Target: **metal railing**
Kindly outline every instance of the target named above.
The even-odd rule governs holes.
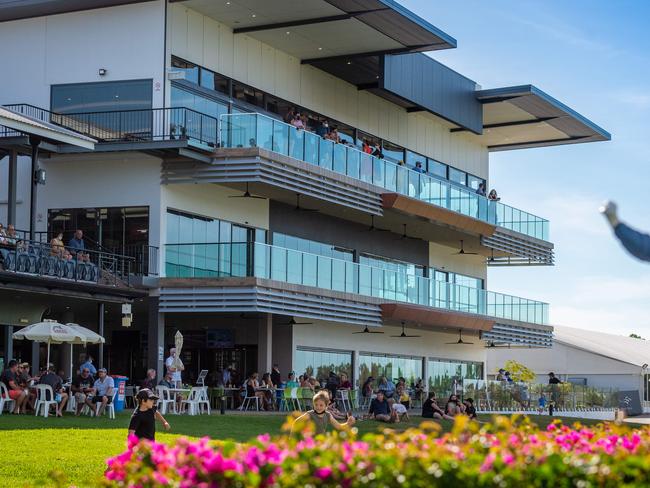
[[[184,107],[73,113],[60,114],[27,104],[5,105],[5,107],[27,116],[46,122],[52,123],[104,142],[136,142],[182,140],[192,140],[208,147],[217,147],[218,119]]]
[[[440,281],[433,279],[290,249],[255,242],[251,243],[216,243],[166,244],[165,249],[165,276],[183,278],[216,277],[243,277],[250,276],[397,301],[457,311],[538,324],[548,324],[548,304],[537,301]]]
[[[96,283],[115,286],[120,285],[129,285],[132,264],[134,259],[130,257],[101,251],[85,250],[79,255],[76,250],[69,247],[42,242],[36,240],[5,238],[0,243],[0,258],[3,271],[75,281]]]
[[[299,130],[288,124],[261,114],[249,113],[245,114],[225,114],[221,116],[221,147],[235,148],[259,147],[344,174],[353,178],[439,206],[489,223],[544,240],[549,239],[549,222],[545,219],[496,201],[489,200],[471,189],[406,167],[363,152],[356,147],[337,143],[305,130]]]
[[[133,245],[128,245],[121,249],[122,254],[135,258],[131,270],[134,275],[139,276],[158,276],[159,272],[158,268],[159,258],[159,248],[155,246],[151,246],[146,244],[137,244]]]

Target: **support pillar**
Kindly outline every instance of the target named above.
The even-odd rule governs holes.
[[[148,327],[147,325],[148,336],[147,367],[155,369],[157,373],[157,378],[162,378],[164,374],[163,368],[164,364],[165,315],[159,312],[159,297],[148,297],[149,304],[148,311]]]
[[[258,325],[258,347],[257,370],[261,375],[272,370],[272,344],[273,346],[272,336],[273,327],[272,320],[272,314],[266,314],[260,321]]]
[[[104,338],[104,326],[105,306],[103,302],[98,303],[98,334]],[[104,368],[104,344],[100,343],[98,346],[98,356],[97,360],[98,368]]]
[[[14,329],[13,325],[8,325],[3,327],[4,331],[4,366],[6,367],[7,363],[13,358],[13,335]]]
[[[33,341],[31,347],[31,374],[38,374],[40,371],[40,343]]]
[[[16,225],[17,187],[17,162],[18,154],[15,149],[9,153],[8,172],[8,193],[7,218],[6,225],[11,224]]]
[[[427,357],[424,357],[423,362],[423,366],[422,370],[423,372],[423,376],[422,381],[423,379],[424,390],[427,395],[429,391],[429,362]]]
[[[352,353],[352,362],[351,369],[352,367],[350,382],[351,380],[352,385],[356,385],[357,389],[361,388],[362,385],[359,382],[359,351],[355,349]]]
[[[30,239],[35,240],[36,210],[37,212],[37,187],[36,172],[38,168],[38,160],[40,139],[30,135],[30,144],[32,148],[31,165],[31,187],[30,210]],[[101,345],[100,350],[101,352]]]

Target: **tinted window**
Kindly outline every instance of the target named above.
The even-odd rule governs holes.
[[[445,179],[447,178],[447,165],[432,159],[428,159],[428,173],[439,177]]]
[[[463,185],[467,185],[467,175],[465,172],[458,170],[455,168],[449,167],[449,180],[456,183]]]
[[[426,167],[426,157],[408,150],[406,152],[406,165],[410,168],[415,168],[417,162],[421,162],[423,168]]]
[[[225,77],[206,69],[201,68],[201,86],[213,90],[223,93],[228,94],[229,92],[229,79]]]
[[[391,143],[387,141],[383,141],[383,152],[385,159],[391,160],[396,163],[403,162],[404,160],[404,149],[400,146]]]
[[[59,113],[100,112],[124,110],[151,109],[152,105],[152,80],[130,80],[129,81],[103,82],[63,85],[53,85],[51,91],[52,98],[51,111]]]
[[[172,67],[177,71],[183,71],[185,74],[185,79],[190,82],[198,84],[199,82],[199,67],[195,64],[184,61],[174,57],[172,57]]]
[[[470,174],[468,174],[468,186],[475,190],[478,189],[480,183],[484,183],[484,180],[480,178]]]

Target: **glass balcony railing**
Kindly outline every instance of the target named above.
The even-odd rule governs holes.
[[[299,130],[290,125],[261,114],[247,113],[243,114],[227,114],[221,116],[221,146],[230,148],[246,147],[259,147],[347,175],[353,178],[382,187],[391,192],[397,192],[471,217],[543,240],[549,240],[549,221],[497,201],[491,201],[472,190],[449,182],[367,154],[352,146],[335,143],[309,131]]]
[[[323,256],[261,243],[203,243],[199,244],[167,244],[165,248],[166,278],[235,277],[256,277],[344,292],[456,311],[471,313],[538,324],[548,324],[548,304],[541,302],[464,286]]]

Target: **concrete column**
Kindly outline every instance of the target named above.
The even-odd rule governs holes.
[[[31,366],[32,364],[31,373],[36,375],[40,370],[40,359],[39,355],[40,351],[40,343],[33,341],[31,348]]]
[[[359,379],[359,351],[355,349],[352,353],[352,361],[351,382],[357,389],[363,386],[358,383]]]
[[[17,187],[17,162],[18,154],[15,149],[9,153],[8,172],[8,192],[7,219],[6,224],[12,224],[16,225]]]
[[[10,360],[13,359],[13,338],[12,336],[15,328],[11,325],[7,325],[3,327],[4,331],[4,363],[5,367]]]
[[[422,367],[423,374],[423,378],[422,378],[424,386],[424,390],[427,394],[429,390],[429,381],[428,383],[429,371],[428,358],[424,356],[423,363],[423,369]]]
[[[272,357],[272,364],[278,364],[282,375],[283,381],[286,381],[286,378],[289,372],[294,371],[293,340],[293,325],[276,325],[273,328]],[[302,373],[296,372],[298,374]]]
[[[260,321],[258,325],[258,347],[257,370],[261,375],[266,372],[271,372],[273,360],[272,357],[272,347],[273,343],[272,338],[273,327],[272,320],[272,314],[266,314]]]
[[[103,302],[98,303],[98,334],[104,338],[104,326],[105,306]],[[102,368],[106,366],[104,366],[104,345],[99,343],[98,352],[98,356],[97,360],[98,368]]]
[[[159,312],[159,297],[148,297],[149,304],[148,309],[148,323],[147,327],[148,335],[147,366],[150,368],[156,369],[158,378],[162,378],[164,374],[163,367],[164,358],[165,322],[165,315]]]

